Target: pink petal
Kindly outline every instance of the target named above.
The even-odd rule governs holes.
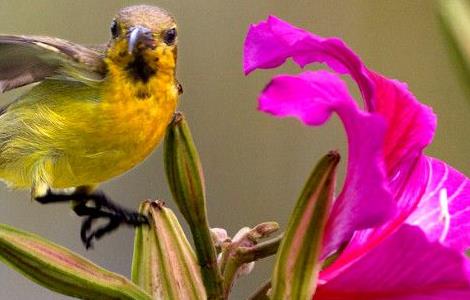
[[[425,191],[417,207],[408,219],[407,222],[421,227],[426,233],[431,240],[440,241],[445,244],[458,250],[464,251],[470,248],[470,180],[462,174],[441,161],[430,157],[426,157],[426,167],[428,170],[429,176]]]
[[[310,126],[323,124],[330,116],[332,112],[336,112],[342,120],[348,137],[349,155],[346,178],[343,190],[334,204],[325,232],[324,253],[329,253],[333,251],[341,244],[350,238],[354,231],[379,225],[386,221],[393,213],[395,205],[387,188],[384,167],[381,158],[383,138],[385,128],[383,120],[378,114],[368,113],[361,111],[349,94],[343,81],[333,74],[323,71],[301,73],[297,76],[285,75],[276,76],[267,86],[261,95],[259,101],[259,109],[279,117],[293,116]]]
[[[310,63],[319,62],[325,63],[332,69],[341,74],[349,74],[356,80],[367,105],[371,109],[373,108],[374,96],[374,86],[363,63],[357,55],[351,50],[347,46],[343,41],[337,38],[322,38],[304,30],[296,27],[274,16],[270,16],[267,20],[255,25],[251,25],[246,37],[244,47],[244,58],[243,62],[245,75],[258,68],[264,69],[276,67],[284,63],[287,58],[291,57],[302,67]]]
[[[355,233],[348,246],[337,260],[323,273],[324,279],[332,278],[359,258],[366,252],[371,250],[399,228],[404,222],[419,226],[427,235],[430,240],[439,241],[445,245],[460,251],[469,250],[470,240],[470,181],[462,174],[440,161],[430,157],[422,156],[411,169],[406,171],[407,176],[401,185],[401,190],[397,190],[395,185],[391,187],[394,192],[394,198],[397,202],[398,206],[396,215],[383,225],[377,228],[359,231]]]
[[[387,125],[384,147],[384,159],[387,169],[389,184],[394,200],[397,204],[397,213],[385,224],[378,228],[356,232],[348,247],[330,269],[331,276],[358,258],[365,252],[374,247],[400,227],[417,207],[423,197],[428,181],[430,170],[422,151],[432,140],[436,126],[436,117],[430,108],[418,102],[403,83],[386,78],[369,70],[368,72],[375,85],[376,97],[375,107],[377,113],[385,118]],[[470,240],[467,233],[467,239],[462,238],[459,240],[467,242]]]
[[[376,112],[381,115],[387,120],[388,128],[386,132],[384,152],[389,178],[389,185],[398,208],[397,214],[385,224],[372,230],[366,230],[356,233],[345,251],[330,269],[332,274],[349,264],[394,232],[417,209],[418,205],[424,209],[440,212],[439,195],[432,194],[433,188],[429,181],[439,182],[436,172],[432,170],[426,157],[422,154],[423,148],[431,142],[436,126],[436,118],[430,108],[418,102],[403,83],[385,78],[378,74],[370,72],[370,76],[375,82],[377,91]],[[470,245],[469,231],[464,232],[466,224],[470,224],[469,213],[457,213],[459,220],[453,220],[446,240],[448,245],[452,245],[462,250]],[[434,227],[424,229],[434,239],[443,232],[444,223],[440,220],[432,223]],[[454,203],[461,210],[469,205],[468,192],[463,192]],[[424,207],[420,202],[429,199],[430,194],[436,196]],[[463,179],[455,180],[461,183]],[[434,179],[429,177],[434,175]]]
[[[377,112],[383,116],[386,120],[388,128],[385,139],[384,155],[389,177],[392,178],[399,175],[398,173],[407,174],[400,169],[408,168],[407,164],[413,164],[418,157],[422,155],[422,151],[427,145],[431,143],[436,127],[436,117],[431,108],[420,103],[416,99],[408,90],[406,84],[386,78],[379,74],[369,71],[369,76],[373,81],[375,85],[376,97],[375,107]]]
[[[301,66],[314,62],[323,62],[341,74],[350,74],[356,81],[362,93],[368,109],[382,115],[386,121],[387,127],[383,152],[386,169],[393,198],[399,208],[396,215],[386,224],[374,230],[364,230],[356,233],[351,243],[332,269],[336,273],[359,258],[362,254],[379,244],[401,226],[417,207],[420,215],[425,216],[423,211],[435,211],[438,198],[427,196],[428,179],[440,182],[439,178],[430,177],[432,169],[428,167],[427,158],[422,155],[422,150],[431,142],[436,126],[436,118],[430,108],[418,102],[403,83],[386,78],[367,69],[358,56],[354,53],[338,38],[323,38],[293,26],[275,17],[270,17],[265,21],[250,27],[245,43],[244,67],[246,74],[257,68],[272,68],[281,64],[290,56]],[[442,222],[432,221],[429,228],[424,228],[431,238],[436,239],[438,235],[442,241],[442,232],[446,232],[445,243],[463,250],[469,243],[469,236],[467,228],[467,178],[464,185],[461,179],[462,191],[455,194],[455,199],[449,207],[451,222],[449,228],[444,228]],[[289,108],[277,111],[277,115],[296,115],[305,123],[311,125],[320,124],[328,118],[330,113],[330,107],[317,103],[314,110],[303,111],[304,103],[299,100],[295,109]],[[336,219],[339,214],[345,216],[349,208],[342,208],[342,201],[338,203],[333,212]],[[342,232],[334,245],[347,236],[343,230],[346,226],[340,226]],[[303,93],[292,88],[285,96]],[[354,164],[350,163],[348,167],[348,180],[357,176],[349,176]],[[340,197],[349,197],[346,187]],[[332,228],[335,221],[333,218],[328,228]],[[453,180],[458,182],[460,177],[455,175]],[[436,221],[436,212],[430,216]],[[429,198],[429,203],[419,204]],[[353,180],[345,182],[349,185]],[[461,212],[456,212],[457,206]],[[409,219],[416,223],[416,219]]]
[[[373,300],[385,299],[394,300],[416,300],[420,299],[459,300],[470,299],[470,270],[469,261],[460,253],[453,249],[445,247],[438,243],[429,241],[424,234],[417,226],[403,225],[400,229],[335,277],[319,286],[313,300],[352,300],[356,299]]]
[[[392,184],[393,199],[397,204],[397,209],[395,215],[382,226],[370,229],[355,232],[347,247],[343,251],[336,261],[322,274],[326,280],[335,276],[366,253],[381,243],[397,230],[406,220],[416,207],[424,193],[428,176],[425,159],[421,158],[407,170],[403,172],[399,184]]]
[[[411,164],[420,154],[422,149],[431,142],[436,126],[436,119],[430,108],[419,103],[408,90],[405,84],[384,77],[367,69],[361,59],[339,38],[324,38],[294,26],[272,15],[268,19],[250,27],[244,45],[244,72],[248,73],[258,68],[274,68],[284,63],[287,58],[291,57],[302,67],[309,63],[320,62],[325,63],[332,69],[341,74],[349,74],[357,83],[362,93],[365,102],[369,110],[377,111],[384,116],[387,122],[388,130],[385,138],[386,142],[384,151],[388,174],[392,177],[397,173],[400,165],[405,162]]]
[[[261,94],[259,98],[259,110],[269,113],[277,117],[295,117],[307,125],[314,126],[323,124],[331,115],[332,112],[343,103],[352,106],[353,102],[343,81],[333,74],[325,71],[318,71],[316,72],[305,72],[295,76],[289,75],[279,75],[274,77]]]

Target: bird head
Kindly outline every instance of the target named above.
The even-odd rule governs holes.
[[[111,27],[111,39],[108,45],[106,56],[108,63],[116,67],[126,69],[130,76],[137,80],[146,82],[150,77],[158,72],[173,72],[175,68],[177,49],[177,32],[176,23],[173,17],[166,11],[158,7],[145,5],[137,5],[124,8],[118,12],[117,16],[113,19]]]

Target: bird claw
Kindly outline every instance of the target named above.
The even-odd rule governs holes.
[[[105,235],[117,229],[120,225],[125,224],[136,227],[142,225],[149,224],[147,217],[137,212],[128,210],[112,202],[103,193],[95,193],[97,194],[86,195],[86,199],[79,202],[74,208],[74,210],[77,215],[85,218],[82,223],[80,233],[81,239],[86,249],[89,249],[93,247],[93,240],[97,240],[101,238]],[[93,228],[94,221],[99,219],[108,219],[107,223],[97,228]],[[87,205],[89,201],[94,202],[92,207]]]
[[[98,240],[107,234],[117,229],[120,225],[124,224],[136,227],[149,224],[148,218],[140,213],[135,212],[121,211],[121,212],[114,214],[111,216],[87,216],[83,222],[81,228],[81,239],[86,249],[93,248],[93,240]],[[109,222],[104,225],[94,229],[92,227],[94,221],[101,218],[108,218]]]
[[[85,218],[82,223],[80,233],[81,239],[87,250],[93,247],[93,241],[99,239],[105,235],[117,229],[121,224],[125,224],[136,227],[149,224],[147,217],[137,212],[128,210],[113,202],[103,193],[99,191],[92,193],[76,192],[72,194],[56,194],[49,190],[46,195],[41,197],[34,198],[41,203],[51,203],[67,201],[76,201],[73,210],[79,216]],[[109,220],[106,224],[94,229],[93,226],[94,221],[100,219],[105,219]]]

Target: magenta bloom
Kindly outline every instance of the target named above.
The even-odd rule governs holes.
[[[432,140],[436,126],[436,118],[431,109],[417,101],[404,84],[387,78],[367,68],[356,54],[341,39],[320,37],[291,25],[275,17],[270,17],[265,21],[251,26],[245,42],[244,57],[244,70],[246,74],[258,68],[264,69],[277,67],[290,58],[301,67],[311,63],[324,63],[336,72],[320,71],[306,71],[298,75],[278,75],[266,86],[259,99],[259,109],[278,117],[295,117],[308,126],[323,125],[335,111],[344,125],[348,139],[349,155],[345,184],[335,202],[328,221],[325,234],[323,258],[347,244],[337,260],[320,273],[320,283],[314,296],[315,300],[354,299],[398,299],[402,300],[435,299],[470,299],[470,262],[463,254],[470,246],[470,182],[466,177],[443,162],[423,154],[423,150]],[[349,74],[356,82],[362,94],[364,109],[360,108],[350,95],[339,74]]]

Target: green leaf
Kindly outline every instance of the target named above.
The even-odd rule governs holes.
[[[330,152],[317,165],[307,182],[297,202],[294,210],[289,220],[287,230],[281,243],[277,256],[272,278],[271,299],[311,299],[315,289],[320,265],[319,258],[325,225],[332,201],[335,182],[335,170],[340,158],[336,152]]]
[[[86,299],[152,299],[149,295],[124,277],[101,268],[84,258],[64,248],[33,234],[22,231],[0,223],[0,260],[33,281],[49,289],[62,294],[74,297]]]
[[[200,268],[195,255],[175,215],[171,210],[163,206],[163,203],[158,201],[153,202],[147,201],[141,205],[140,212],[148,216],[150,221],[150,226],[141,226],[136,229],[136,235],[134,247],[134,255],[132,267],[132,281],[140,286],[155,299],[185,299],[189,300],[196,299],[206,299],[206,293],[202,280]]]
[[[164,145],[164,160],[165,170],[170,189],[174,199],[179,209],[188,223],[191,231],[199,264],[201,268],[204,284],[206,288],[208,299],[221,299],[223,294],[222,279],[217,263],[216,250],[212,238],[207,218],[204,180],[202,168],[198,152],[195,145],[188,125],[181,113],[176,113],[173,121],[168,127],[165,138]]]

